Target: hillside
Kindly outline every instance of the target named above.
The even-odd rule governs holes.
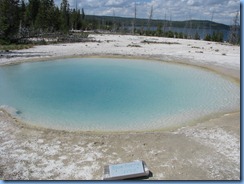
[[[173,27],[182,28],[190,28],[207,29],[211,27],[212,29],[219,30],[229,30],[230,26],[223,24],[218,23],[209,21],[207,20],[193,20],[181,21],[177,21],[161,20],[151,20],[150,26],[153,27],[164,26],[169,27],[169,26]],[[86,20],[98,22],[96,23],[101,24],[111,25],[115,23],[116,25],[127,26],[132,26],[133,21],[134,23],[134,18],[117,17],[109,16],[86,15]],[[141,19],[137,18],[135,26],[139,26],[138,27],[142,26],[147,27],[148,25],[148,19]]]

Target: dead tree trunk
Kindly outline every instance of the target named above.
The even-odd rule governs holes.
[[[150,15],[149,14],[148,25],[148,30],[151,30],[151,22],[153,15],[153,6],[151,6]]]
[[[240,31],[239,16],[239,12],[237,12],[237,13],[233,20],[233,24],[230,29],[229,42],[232,44],[239,44],[240,42]]]
[[[135,1],[134,17],[132,25],[132,34],[135,34],[136,21],[137,15],[137,6]]]

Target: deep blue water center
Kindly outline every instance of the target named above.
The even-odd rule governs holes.
[[[172,64],[162,62],[138,60],[95,58],[78,58],[76,59],[67,59],[44,62],[26,63],[10,66],[0,67],[0,105],[5,105],[16,109],[16,115],[27,123],[49,128],[70,130],[93,131],[115,131],[148,130],[168,128],[185,124],[211,114],[221,112],[235,110],[238,106],[240,102],[240,89],[238,85],[214,73],[189,66]]]

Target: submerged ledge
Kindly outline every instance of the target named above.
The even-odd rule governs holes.
[[[189,127],[193,127],[203,122],[207,122],[211,121],[215,119],[221,119],[227,116],[231,116],[236,115],[240,113],[240,110],[214,113],[208,115],[203,117],[188,121],[186,123],[165,128],[152,129],[142,130],[130,130],[112,131],[114,130],[106,131],[100,130],[94,131],[74,130],[57,129],[53,128],[49,128],[29,123],[27,123],[11,113],[7,108],[1,107],[0,108],[0,112],[1,112],[7,117],[13,120],[14,123],[17,127],[26,129],[31,130],[36,130],[48,132],[57,132],[81,134],[84,135],[84,134],[91,135],[96,135],[117,134],[142,134],[147,133],[168,132],[172,132],[182,128]]]

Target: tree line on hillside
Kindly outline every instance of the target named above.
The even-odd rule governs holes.
[[[24,0],[0,0],[0,42],[3,43],[14,42],[20,38],[29,37],[46,33],[51,33],[55,32],[68,33],[72,29],[80,29],[84,27],[85,21],[85,15],[84,10],[76,9],[70,9],[69,5],[68,0],[62,0],[60,7],[55,6],[54,0],[28,0],[28,3]]]

